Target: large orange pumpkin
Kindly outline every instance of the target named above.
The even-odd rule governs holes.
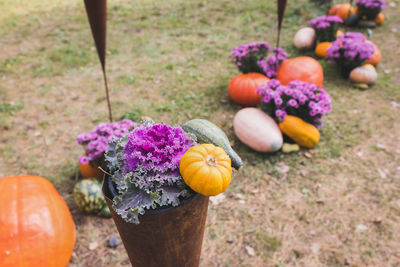
[[[365,64],[371,64],[375,66],[379,64],[381,60],[381,52],[379,48],[371,41],[367,40],[367,42],[372,44],[374,47],[374,53],[371,57],[371,58],[366,61]]]
[[[345,3],[341,4],[337,4],[331,7],[331,8],[329,11],[329,15],[335,15],[343,19],[344,20],[351,15],[355,13],[354,12],[352,6],[348,3]]]
[[[269,78],[259,73],[249,73],[245,74],[241,74],[233,77],[228,87],[228,93],[230,97],[235,103],[246,106],[253,106],[257,105],[261,103],[261,96],[256,93],[257,89],[259,86],[268,82]]]
[[[5,267],[20,267],[24,266],[45,267],[61,267],[67,265],[72,254],[76,235],[74,222],[67,206],[52,184],[44,178],[35,176],[14,176],[8,177],[0,178],[0,266]]]
[[[287,85],[290,81],[297,80],[306,82],[313,83],[320,87],[323,87],[323,71],[322,67],[318,61],[310,57],[303,56],[285,60],[279,68],[277,72],[277,78],[283,85]]]

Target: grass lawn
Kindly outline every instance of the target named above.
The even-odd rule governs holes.
[[[262,0],[190,0],[138,1],[117,0],[108,2],[107,68],[114,116],[118,118],[129,112],[133,117],[148,116],[159,122],[179,124],[193,118],[205,118],[220,126],[234,142],[234,149],[240,154],[246,165],[240,172],[236,172],[222,202],[210,204],[200,266],[400,266],[400,77],[400,0],[388,0],[385,23],[374,30],[373,41],[381,48],[383,59],[377,70],[379,75],[377,84],[365,91],[354,88],[349,80],[343,80],[335,67],[320,59],[325,75],[324,88],[330,93],[333,103],[333,112],[323,118],[326,124],[321,133],[321,143],[314,149],[292,154],[260,154],[246,147],[233,135],[232,124],[234,115],[241,107],[228,100],[227,86],[231,78],[239,73],[229,57],[233,47],[254,41],[267,41],[273,46],[276,41],[276,2]],[[102,76],[82,1],[45,0],[41,1],[15,0],[0,0],[0,177],[21,174],[39,175],[49,179],[68,203],[77,227],[77,243],[69,266],[130,266],[123,245],[114,250],[106,247],[107,237],[118,232],[111,220],[82,215],[73,202],[72,189],[78,176],[77,159],[83,149],[75,143],[78,133],[91,130],[97,123],[108,119]],[[312,18],[326,13],[328,8],[313,1],[288,1],[280,45],[293,57],[314,53],[296,51],[292,43],[295,32]]]

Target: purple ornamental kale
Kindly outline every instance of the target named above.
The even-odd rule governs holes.
[[[77,144],[86,146],[85,151],[86,156],[79,156],[79,163],[84,164],[94,161],[102,159],[104,154],[108,147],[108,143],[114,138],[118,139],[128,133],[132,128],[137,126],[139,124],[128,120],[123,120],[118,122],[106,123],[101,123],[97,125],[94,129],[89,132],[85,132],[78,135],[77,140]]]
[[[135,129],[129,134],[127,143],[124,149],[124,173],[135,172],[139,167],[147,173],[147,177],[140,177],[141,186],[149,187],[153,187],[153,181],[161,184],[168,183],[168,179],[172,175],[179,177],[179,163],[182,156],[195,143],[181,128],[177,127],[173,128],[166,124],[156,124],[149,127],[139,127]],[[157,176],[157,180],[153,180],[151,176]]]
[[[261,95],[262,105],[262,109],[268,114],[274,118],[279,122],[283,121],[287,115],[291,115],[296,116],[311,124],[315,125],[319,129],[323,128],[322,116],[331,112],[332,106],[329,94],[323,89],[314,84],[300,81],[292,81],[286,86],[282,85],[278,80],[274,79],[261,86],[257,89],[257,93]]]
[[[309,21],[310,26],[314,28],[316,32],[316,38],[321,42],[331,42],[335,40],[336,38],[336,34],[338,27],[339,24],[343,23],[343,21],[340,17],[336,16],[320,16]]]
[[[385,1],[381,0],[356,0],[356,5],[358,6],[359,12],[362,16],[366,16],[367,20],[372,20],[376,18],[376,17],[380,12],[386,8],[386,4]]]
[[[136,128],[130,134],[111,142],[105,156],[109,171],[112,175],[112,180],[116,186],[119,194],[113,198],[113,209],[124,219],[128,222],[139,223],[139,214],[144,214],[147,210],[159,208],[165,206],[176,206],[180,204],[182,200],[193,195],[193,191],[186,185],[181,176],[179,170],[179,166],[180,160],[184,153],[192,146],[196,144],[180,127],[172,127],[166,124],[147,124]]]
[[[333,42],[330,47],[327,51],[327,58],[338,65],[341,69],[342,73],[345,77],[349,74],[351,70],[361,65],[368,59],[372,56],[374,52],[374,48],[372,44],[367,42],[362,33],[349,32],[339,36],[337,40]]]

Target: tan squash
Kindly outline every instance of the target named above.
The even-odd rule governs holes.
[[[282,146],[283,142],[283,138],[281,133],[277,125],[273,119],[261,110],[256,108],[244,108],[237,113],[234,118],[233,124],[234,132],[238,139],[245,144],[251,148],[259,152],[274,152],[279,150]]]
[[[289,137],[299,145],[306,148],[311,148],[315,147],[318,143],[320,139],[320,134],[318,129],[314,126],[304,121],[300,118],[291,115],[287,115],[284,121],[279,124],[279,127],[282,132]]]
[[[370,64],[366,64],[364,65],[356,68],[351,71],[350,76],[351,81],[356,82],[354,83],[372,84],[376,82],[378,76],[374,66]]]
[[[316,33],[314,29],[310,27],[305,27],[297,31],[294,37],[294,46],[298,49],[312,49],[315,43],[316,35]]]

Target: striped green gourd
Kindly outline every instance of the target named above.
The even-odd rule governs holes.
[[[183,130],[189,134],[193,134],[197,137],[197,141],[201,144],[204,143],[211,143],[224,149],[230,158],[232,163],[232,167],[238,170],[244,165],[241,159],[238,154],[234,151],[230,145],[229,140],[225,133],[216,125],[209,121],[204,119],[194,119],[189,121],[188,121],[182,125]]]
[[[96,215],[104,217],[111,217],[111,214],[106,203],[101,190],[101,182],[96,179],[84,179],[76,184],[74,187],[73,194],[75,202],[79,209],[83,212],[89,214]]]

